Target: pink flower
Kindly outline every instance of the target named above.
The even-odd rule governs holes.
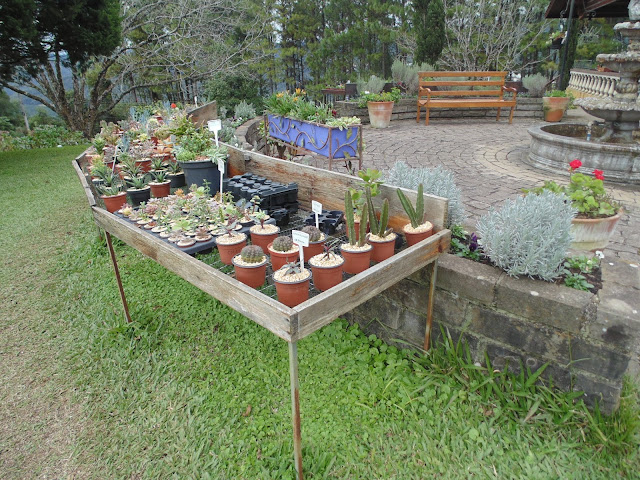
[[[582,166],[582,162],[578,159],[575,159],[569,163],[571,170],[575,170]]]
[[[171,103],[171,108],[174,109],[176,108],[176,104],[175,103]]]
[[[600,180],[604,180],[604,175],[602,170],[594,169],[593,173],[596,179]]]

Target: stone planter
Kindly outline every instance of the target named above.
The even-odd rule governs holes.
[[[609,217],[593,219],[574,218],[572,221],[571,232],[573,236],[573,240],[570,247],[583,250],[603,250],[607,245],[623,212],[619,211],[616,215]]]

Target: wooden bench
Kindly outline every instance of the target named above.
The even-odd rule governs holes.
[[[435,71],[431,72],[418,72],[419,84],[416,122],[420,122],[421,108],[426,109],[425,125],[429,124],[430,108],[497,108],[497,122],[500,118],[501,108],[511,107],[509,122],[511,124],[516,103],[517,89],[504,86],[506,76],[508,72],[487,71],[481,72],[470,72]],[[513,98],[504,98],[504,92],[513,92]],[[495,87],[488,89],[475,89],[475,87]]]

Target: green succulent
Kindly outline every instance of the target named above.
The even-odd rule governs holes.
[[[417,192],[417,196],[415,210],[411,203],[400,189],[396,190],[397,194],[406,213],[410,220],[412,227],[416,228],[423,223],[424,215],[424,206],[423,185],[419,184]]]
[[[272,242],[272,247],[274,251],[283,252],[290,251],[293,246],[293,241],[291,237],[285,236],[279,236]]]
[[[309,234],[309,241],[311,242],[315,242],[320,241],[322,237],[322,233],[319,229],[314,226],[310,225],[303,227],[301,231],[305,233]]]
[[[261,247],[257,245],[249,245],[244,247],[241,251],[241,258],[244,262],[249,263],[260,263],[264,258],[264,253]]]

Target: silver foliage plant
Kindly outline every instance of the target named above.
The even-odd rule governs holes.
[[[499,267],[503,269],[511,276],[525,275],[550,281],[559,276],[563,262],[571,242],[570,226],[576,212],[567,197],[550,192],[544,192],[539,195],[529,195],[512,200],[507,200],[500,209],[491,208],[488,213],[478,221],[477,230],[479,242],[487,256]]]
[[[426,167],[422,168],[412,168],[402,161],[398,161],[394,165],[385,175],[385,183],[392,185],[409,189],[416,190],[419,184],[423,184],[424,192],[433,195],[449,199],[447,227],[462,224],[466,216],[463,203],[462,202],[460,189],[456,186],[453,173],[441,167],[430,168]]]

